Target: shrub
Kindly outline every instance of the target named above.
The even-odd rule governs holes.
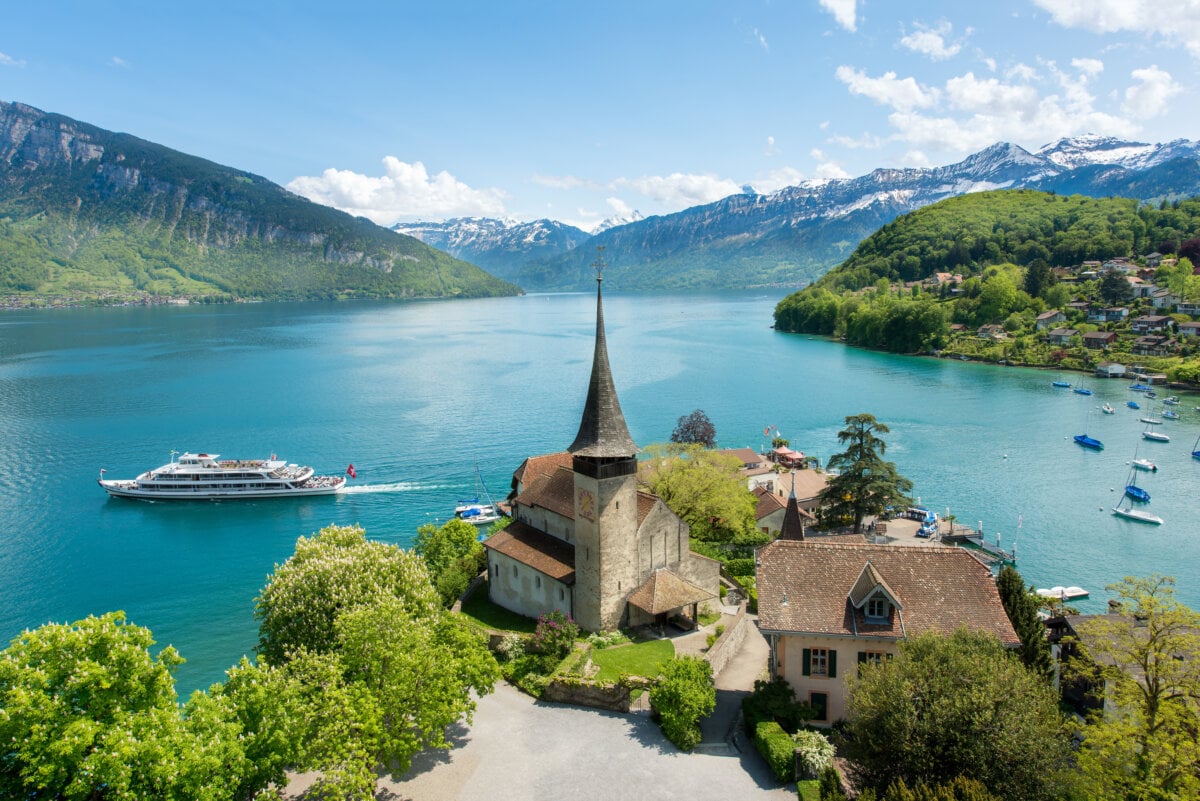
[[[525,639],[517,633],[508,633],[499,642],[496,647],[496,653],[500,657],[499,661],[504,662],[509,662],[522,656],[525,654]]]
[[[831,765],[821,771],[819,782],[819,801],[847,801],[847,797],[843,789],[840,775],[836,768]]]
[[[733,558],[726,560],[725,565],[727,572],[731,575],[736,577],[749,576],[755,575],[755,563],[753,558]]]
[[[500,665],[503,677],[512,684],[535,698],[541,696],[549,677],[557,667],[560,660],[556,655],[526,653]]]
[[[719,587],[719,596],[722,601],[726,599],[728,592],[728,588],[722,583]]]
[[[772,720],[758,723],[755,733],[755,744],[758,751],[764,758],[776,779],[782,782],[789,782],[795,780],[795,745],[790,735]]]
[[[700,719],[710,714],[716,706],[716,695],[711,666],[707,661],[694,656],[672,658],[664,667],[661,680],[650,692],[650,701],[659,718],[665,736],[682,750],[689,751],[701,742],[702,735],[699,724]]]
[[[797,784],[797,794],[800,801],[822,801],[819,788],[819,783],[815,780],[799,780]]]
[[[586,640],[594,649],[601,650],[613,646],[622,644],[630,641],[628,636],[618,630],[607,632],[598,632],[592,633],[587,636]]]
[[[798,756],[798,761],[806,777],[813,778],[821,776],[827,768],[832,767],[835,749],[832,743],[820,732],[809,730],[801,730],[792,735]]]
[[[794,732],[806,722],[815,716],[815,711],[810,705],[797,701],[792,687],[782,678],[776,677],[770,681],[756,680],[752,694],[743,700],[743,712],[747,736],[755,735],[757,724],[766,721],[774,721],[789,732]]]
[[[564,658],[572,649],[579,633],[579,628],[569,615],[559,610],[543,613],[539,618],[531,644],[534,649],[542,653],[554,655],[559,659]]]

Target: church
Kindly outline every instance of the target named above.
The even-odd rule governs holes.
[[[703,607],[719,603],[719,562],[690,551],[688,525],[659,498],[637,487],[637,450],[624,419],[609,366],[604,329],[601,277],[598,269],[595,347],[591,376],[578,433],[566,452],[526,458],[513,476],[512,523],[486,540],[490,599],[499,606],[532,618],[556,609],[567,613],[586,631],[602,631],[664,623],[676,616],[694,621]]]

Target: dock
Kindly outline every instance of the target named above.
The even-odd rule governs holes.
[[[952,544],[972,550],[978,558],[990,567],[997,568],[1007,565],[1015,565],[1016,561],[1015,550],[1005,550],[997,544],[986,542],[983,537],[981,532],[964,526],[954,525],[952,529],[941,531],[940,536],[941,541],[947,544]]]

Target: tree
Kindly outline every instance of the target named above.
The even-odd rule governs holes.
[[[1042,297],[1043,291],[1055,284],[1054,275],[1048,263],[1043,258],[1037,258],[1030,263],[1025,274],[1023,286],[1024,291],[1031,297]]]
[[[1178,250],[1178,254],[1181,258],[1185,258],[1194,263],[1200,262],[1200,237],[1186,240],[1180,243]]]
[[[372,603],[380,596],[395,596],[405,601],[405,617],[416,620],[430,620],[436,617],[440,604],[423,561],[414,554],[392,545],[367,540],[363,528],[356,526],[327,526],[311,538],[299,537],[294,554],[270,576],[257,601],[256,614],[260,622],[259,653],[272,664],[283,664],[293,652],[301,648],[318,653],[332,651],[336,645],[336,620],[342,613],[361,605]]]
[[[692,413],[680,417],[670,439],[671,443],[686,444],[699,444],[706,448],[714,448],[716,443],[716,433],[715,428],[708,416],[700,409],[696,409]]]
[[[662,676],[650,693],[650,700],[653,708],[658,715],[665,735],[682,750],[689,751],[699,744],[702,736],[699,724],[700,719],[709,715],[715,707],[716,695],[711,664],[697,656],[673,657],[664,667]]]
[[[700,445],[678,446],[650,445],[642,451],[648,456],[639,465],[639,480],[689,525],[692,538],[708,541],[729,541],[752,536],[755,532],[755,498],[739,474],[742,464],[736,457],[704,449]]]
[[[475,526],[466,521],[455,518],[439,527],[430,522],[419,527],[413,551],[424,559],[443,604],[450,605],[463,594],[470,583],[486,566],[486,552],[479,538],[479,533]]]
[[[1119,598],[1121,613],[1095,616],[1077,625],[1084,654],[1068,663],[1068,671],[1089,678],[1106,688],[1105,709],[1097,712],[1082,729],[1083,742],[1078,758],[1085,789],[1094,797],[1121,799],[1188,799],[1200,797],[1200,637],[1200,614],[1176,601],[1172,578],[1155,575],[1147,578],[1127,577],[1109,588]]]
[[[870,413],[845,417],[847,427],[838,433],[839,442],[849,446],[846,451],[833,455],[828,462],[829,467],[839,473],[830,480],[821,496],[826,515],[835,518],[852,518],[855,533],[859,532],[865,515],[881,513],[888,506],[904,502],[913,483],[897,473],[895,465],[882,459],[887,444],[875,434],[889,433],[887,426],[878,422]]]
[[[1049,676],[1052,668],[1049,642],[1046,637],[1046,630],[1039,617],[1040,603],[1036,595],[1027,587],[1018,571],[1010,565],[1005,565],[1000,571],[997,578],[997,589],[1009,619],[1021,640],[1021,659],[1026,666],[1044,676]]]
[[[896,658],[861,666],[860,676],[851,679],[848,703],[847,750],[859,786],[883,793],[894,783],[942,785],[963,774],[978,780],[1000,799],[1031,801],[1058,798],[1069,754],[1069,740],[1053,689],[1042,678],[1029,671],[993,635],[961,628],[949,636],[929,632],[904,641]]]
[[[1115,305],[1128,302],[1133,298],[1133,288],[1122,274],[1114,271],[1105,274],[1099,283],[1098,291],[1102,299],[1111,305]]]
[[[126,622],[122,611],[65,624],[49,624],[19,635],[0,656],[0,766],[0,796],[5,798],[228,799],[245,797],[266,785],[264,776],[256,780],[241,739],[242,729],[229,706],[197,692],[180,715],[172,672],[183,661],[170,645],[152,657],[148,649],[155,643],[149,630]],[[270,778],[282,779],[283,771],[273,772]]]
[[[487,694],[500,674],[482,639],[469,629],[461,617],[442,611],[422,558],[397,546],[367,541],[362,528],[330,526],[311,538],[299,538],[294,556],[275,570],[259,597],[261,655],[270,664],[279,664],[285,696],[296,699],[294,716],[304,744],[297,766],[322,772],[316,791],[321,797],[371,799],[378,768],[387,767],[396,776],[408,769],[413,755],[425,748],[448,748],[444,728],[464,717],[469,721],[475,705],[472,694]]]

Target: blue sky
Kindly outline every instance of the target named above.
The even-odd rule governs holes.
[[[206,2],[61,2],[43,0],[0,5],[0,97],[136,136],[266,177],[310,198],[385,223],[467,216],[556,219],[589,228],[612,216],[668,213],[723,197],[748,185],[763,193],[806,180],[862,175],[876,168],[947,164],[1001,139],[1033,150],[1062,136],[1091,132],[1152,142],[1199,137],[1194,117],[1200,89],[1200,0],[994,0],[990,3],[877,0],[550,2]]]

